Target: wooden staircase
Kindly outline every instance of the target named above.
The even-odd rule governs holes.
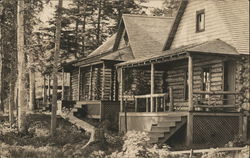
[[[185,125],[186,125],[187,119],[187,117],[185,116],[167,116],[167,117],[160,121],[156,124],[152,124],[151,129],[150,133],[149,131],[149,136],[150,138],[149,143],[153,144],[160,143],[160,144],[164,143],[172,136],[182,127]]]
[[[79,118],[87,117],[88,118],[95,118],[99,119],[101,117],[100,112],[100,101],[80,101],[76,103],[72,111],[74,116],[78,117]]]

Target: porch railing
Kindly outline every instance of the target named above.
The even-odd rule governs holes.
[[[203,108],[237,108],[238,106],[236,100],[236,96],[240,94],[239,92],[227,91],[194,91],[193,94],[194,97],[193,98],[194,107]]]
[[[128,108],[126,105],[132,105],[134,109],[134,112],[158,112],[173,111],[174,107],[174,105],[172,89],[170,89],[169,92],[170,93],[151,94],[141,95],[124,95],[123,97],[125,102],[125,106]],[[152,99],[152,104],[151,102]]]

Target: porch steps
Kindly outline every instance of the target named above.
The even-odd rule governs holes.
[[[93,116],[88,114],[88,112],[89,112],[94,108],[92,107],[97,106],[99,107],[101,103],[99,102],[101,101],[78,101],[75,105],[73,109],[72,108],[73,115],[79,118],[88,117],[88,118],[92,118]]]
[[[165,119],[160,121],[156,124],[152,124],[152,126],[150,132],[148,132],[150,138],[151,139],[147,142],[153,144],[159,143],[161,144],[165,142],[172,136],[182,127],[186,124],[187,120],[186,116],[167,116]]]

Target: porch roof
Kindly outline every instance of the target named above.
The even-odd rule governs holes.
[[[240,55],[234,47],[219,39],[209,41],[197,44],[193,44],[185,46],[184,46],[174,49],[164,51],[159,55],[153,55],[149,57],[142,58],[128,61],[126,62],[120,63],[115,66],[119,67],[131,67],[135,66],[146,65],[152,63],[170,61],[181,59],[187,57],[187,53],[192,53],[209,54],[228,55]]]
[[[74,64],[74,66],[82,66],[89,65],[93,63],[98,63],[102,62],[106,60],[110,60],[119,62],[122,61],[127,61],[133,59],[132,51],[130,47],[124,47],[126,48],[118,49],[118,50],[113,52],[112,50],[111,50],[107,52],[91,56],[88,56],[88,57],[81,60]]]

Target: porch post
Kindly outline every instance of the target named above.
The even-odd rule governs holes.
[[[64,100],[65,89],[64,84],[65,80],[64,82],[64,68],[62,68],[62,95],[61,100]]]
[[[151,103],[150,101],[151,108],[151,112],[153,112],[154,108],[154,102],[153,98],[154,90],[154,75],[155,67],[153,63],[151,65]]]
[[[81,90],[80,92],[81,85],[80,87],[81,81],[81,71],[79,70],[81,70],[79,66],[78,73],[78,101],[79,101],[81,96],[80,94]]]
[[[102,82],[102,100],[104,100],[105,90],[105,64],[103,61],[103,73],[102,77],[103,75]]]
[[[120,112],[123,112],[123,90],[124,88],[123,85],[124,87],[123,83],[124,85],[123,81],[124,83],[123,78],[123,68],[121,68],[120,71],[120,89],[121,87],[120,94]]]
[[[91,64],[90,69],[90,79],[89,83],[90,81],[89,90],[89,100],[93,99],[92,98],[92,73],[93,69],[92,71],[93,68]]]
[[[188,59],[188,90],[189,94],[188,92],[189,97],[188,95],[189,103],[189,111],[193,111],[194,107],[193,106],[193,60],[191,56],[189,56]]]
[[[189,106],[189,112],[187,118],[187,138],[186,140],[187,146],[191,146],[193,143],[193,116],[194,118],[193,111],[193,60],[191,56],[189,54],[188,59],[188,96],[189,102],[188,100]]]

